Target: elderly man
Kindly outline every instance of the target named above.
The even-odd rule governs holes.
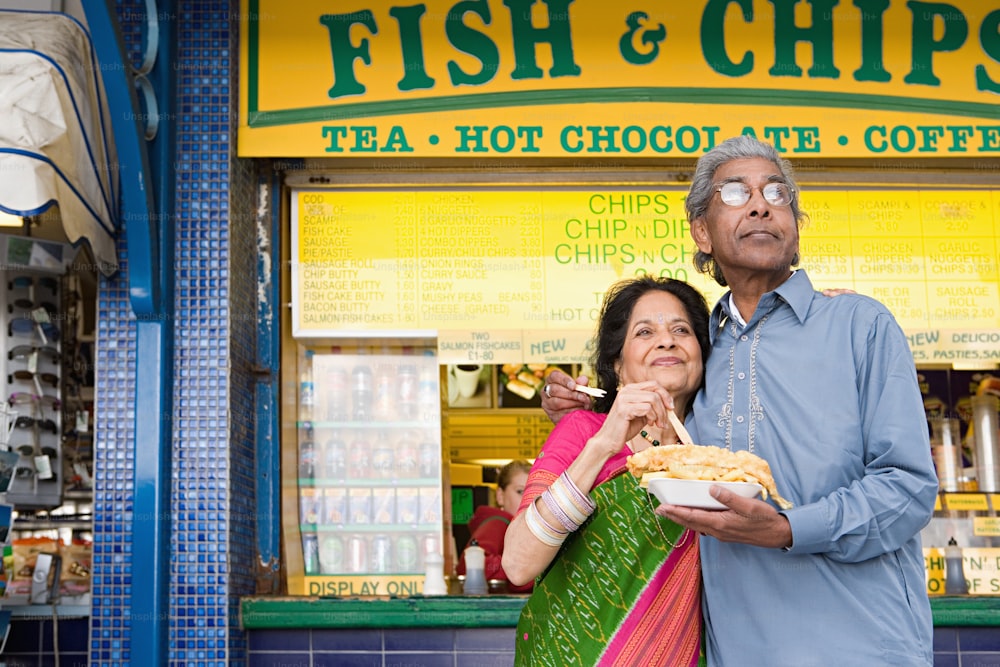
[[[724,142],[699,158],[686,204],[692,234],[698,249],[694,265],[731,290],[715,305],[710,322],[712,351],[706,366],[704,388],[697,396],[687,425],[697,443],[753,452],[769,462],[780,493],[796,505],[782,512],[761,499],[744,499],[716,485],[711,494],[729,509],[717,512],[662,504],[656,512],[701,533],[707,651],[710,665],[931,665],[933,631],[919,533],[932,514],[937,488],[922,402],[907,339],[889,311],[874,299],[852,293],[829,299],[816,292],[804,271],[797,270],[801,213],[791,169],[772,146],[744,135]],[[570,390],[574,382],[562,374],[547,391],[543,406],[553,419],[584,401]]]

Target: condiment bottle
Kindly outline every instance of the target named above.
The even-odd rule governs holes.
[[[487,587],[484,570],[485,566],[485,551],[478,544],[476,540],[472,540],[464,552],[464,557],[466,568],[466,572],[463,591],[464,595],[483,595],[487,594]]]
[[[958,546],[954,537],[951,537],[945,550],[945,594],[950,595],[965,595],[969,593],[967,581],[965,577],[962,558],[962,550]]]
[[[443,574],[443,557],[438,552],[430,553],[425,556],[425,575],[423,587],[423,595],[427,596],[434,595],[447,595],[447,588]]]

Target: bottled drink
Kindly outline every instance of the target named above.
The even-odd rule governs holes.
[[[377,365],[374,374],[374,384],[372,404],[372,415],[375,420],[384,422],[396,420],[395,381],[395,370],[391,364],[383,362]]]
[[[417,419],[419,406],[418,399],[419,381],[416,366],[412,364],[401,364],[398,369],[396,383],[398,416],[400,420],[410,421]]]
[[[326,420],[334,422],[341,422],[348,419],[350,399],[350,380],[346,369],[339,366],[332,366],[327,371],[323,388],[326,398]]]
[[[420,370],[417,392],[418,420],[424,423],[430,423],[438,421],[440,412],[440,400],[437,371],[437,367],[425,367]]]
[[[313,440],[307,440],[299,443],[299,477],[306,479],[314,479],[316,470],[316,459],[315,446]]]
[[[352,418],[356,421],[369,421],[372,417],[373,390],[372,383],[372,371],[369,365],[363,363],[355,366],[352,372],[352,399],[353,409]]]
[[[347,461],[347,445],[340,439],[335,437],[327,441],[325,445],[324,460],[324,476],[331,479],[342,480],[346,477]]]
[[[300,375],[299,400],[299,420],[302,422],[311,422],[313,419],[313,410],[315,403],[315,388],[312,369],[313,351],[308,349],[305,354],[306,359],[305,366]]]

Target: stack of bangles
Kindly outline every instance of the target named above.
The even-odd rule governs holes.
[[[525,522],[530,532],[539,540],[548,546],[559,547],[571,533],[578,529],[596,509],[596,505],[590,497],[582,492],[564,471],[548,489],[541,494],[541,499],[560,525],[561,529],[553,526],[542,516],[537,507],[537,502],[531,502],[525,513]]]

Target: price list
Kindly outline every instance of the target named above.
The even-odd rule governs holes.
[[[554,424],[543,414],[507,413],[500,411],[478,411],[464,410],[460,412],[453,410],[444,417],[442,437],[444,445],[452,460],[463,460],[497,458],[535,458],[552,429]]]

